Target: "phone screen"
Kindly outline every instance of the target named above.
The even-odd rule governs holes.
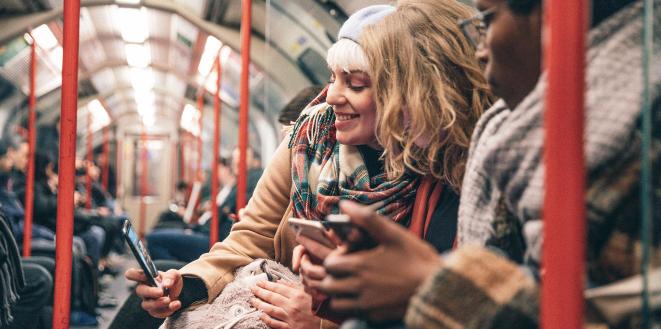
[[[129,220],[127,219],[124,224],[123,232],[126,240],[133,254],[148,278],[150,285],[155,286],[159,286],[154,278],[158,277],[158,272],[146,249],[143,244],[138,235],[132,227]]]

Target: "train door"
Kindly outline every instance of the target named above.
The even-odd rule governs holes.
[[[123,190],[123,206],[131,218],[136,228],[140,228],[147,232],[155,225],[159,214],[168,207],[171,195],[172,179],[173,166],[172,157],[172,144],[168,135],[148,135],[143,137],[139,134],[127,133],[122,140],[119,166],[121,166],[121,178]],[[144,219],[144,227],[139,223]]]

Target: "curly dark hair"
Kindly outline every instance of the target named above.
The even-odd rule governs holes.
[[[637,0],[593,0],[591,7],[591,26],[596,26],[602,21],[621,9],[625,6],[636,1]],[[540,0],[506,0],[509,7],[515,14],[523,15],[527,15],[531,13],[531,11],[541,5],[542,1]]]

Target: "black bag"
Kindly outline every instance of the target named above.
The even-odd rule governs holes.
[[[72,287],[74,291],[72,303],[72,308],[86,312],[90,314],[96,314],[96,309],[99,296],[98,276],[96,268],[89,257],[85,256],[83,257],[78,257],[74,263],[74,272],[77,276],[76,281],[73,281],[74,277],[72,277]]]
[[[71,290],[72,301],[71,302],[72,309],[84,311],[90,314],[96,314],[95,309],[97,305],[99,288],[98,287],[97,271],[91,260],[74,248],[72,256],[72,267]],[[47,257],[53,259],[55,258],[55,247],[54,243],[38,242],[32,244],[32,255]],[[54,267],[50,270],[54,278]]]

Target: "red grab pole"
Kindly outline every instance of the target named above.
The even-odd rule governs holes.
[[[89,173],[90,167],[93,161],[93,143],[92,122],[92,115],[88,108],[87,113],[87,125],[86,148],[86,173],[85,188],[86,192],[85,205],[86,209],[92,209],[92,179]]]
[[[180,165],[179,169],[180,177],[182,177],[184,181],[187,181],[186,172],[186,158],[185,154],[186,150],[186,136],[184,131],[183,130],[180,134],[179,138],[180,152]]]
[[[196,176],[195,180],[200,179],[202,171],[203,151],[203,143],[202,139],[203,125],[204,101],[204,86],[198,91],[197,99],[197,103],[199,111],[199,135],[197,141],[197,150],[198,154],[196,172]]]
[[[72,258],[73,226],[74,203],[73,198],[74,193],[75,169],[74,164],[76,147],[77,103],[79,39],[80,0],[65,0],[63,7],[64,20],[63,37],[63,54],[61,100],[61,113],[60,120],[61,130],[59,156],[59,175],[56,238],[56,267],[53,310],[53,319],[52,328],[57,329],[69,329]]]
[[[148,173],[148,160],[147,147],[146,145],[147,141],[146,134],[143,126],[143,130],[141,133],[141,141],[142,147],[140,151],[140,163],[141,167],[140,188],[140,208],[139,221],[138,234],[141,240],[144,236],[146,227],[146,208],[145,197],[148,193],[147,183]]]
[[[585,248],[585,174],[583,154],[585,38],[587,27],[587,1],[545,1],[545,8],[549,38],[545,48],[545,55],[548,71],[548,88],[546,96],[545,127],[545,148],[544,159],[546,166],[544,208],[544,233],[541,320],[543,328],[581,328],[583,324],[583,291]]]
[[[220,56],[216,56],[216,61],[217,75],[216,88],[214,100],[214,123],[213,146],[213,155],[211,165],[212,170],[211,179],[211,205],[212,215],[210,229],[211,231],[209,241],[211,247],[218,241],[219,214],[216,203],[216,199],[219,192],[218,179],[218,161],[220,154],[219,150],[220,146],[221,104],[220,94],[222,79],[222,66]]]
[[[123,190],[122,169],[123,157],[122,153],[124,149],[121,141],[118,135],[115,133],[115,156],[116,164],[115,187],[115,195],[118,201],[120,197],[123,197]],[[120,195],[120,191],[122,191],[122,195]]]
[[[31,36],[32,41],[31,46],[30,81],[29,82],[30,90],[28,112],[28,143],[29,147],[26,182],[25,203],[23,249],[23,257],[31,257],[31,238],[33,214],[34,196],[35,159],[36,137],[36,67],[37,63],[36,44],[36,40]]]
[[[250,43],[252,30],[251,27],[251,0],[242,0],[242,7],[241,36],[241,52],[242,58],[241,69],[240,92],[239,134],[238,138],[239,144],[239,170],[237,180],[237,187],[236,208],[237,212],[245,206],[246,202],[247,176],[247,158],[249,107],[250,103],[249,90],[249,80],[250,76],[249,72],[250,62]]]
[[[109,129],[106,125],[103,130],[103,154],[105,161],[102,168],[102,185],[106,191],[108,191],[109,185],[109,175],[110,153]]]

